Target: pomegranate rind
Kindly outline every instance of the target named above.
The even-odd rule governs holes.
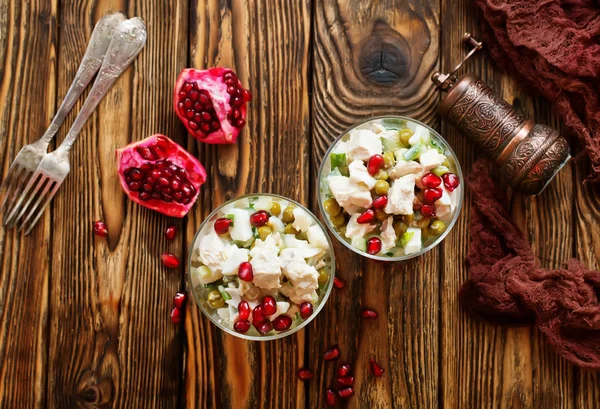
[[[222,81],[216,81],[215,78],[222,78],[226,72],[233,72],[230,68],[217,67],[204,70],[199,70],[191,68],[187,68],[182,71],[177,78],[174,95],[174,109],[177,115],[192,136],[202,142],[210,144],[233,144],[237,141],[241,128],[234,127],[229,121],[227,117],[230,109],[229,98],[227,91],[227,85]],[[200,89],[206,90],[210,96],[218,118],[222,128],[206,135],[201,130],[193,130],[189,125],[189,119],[182,114],[178,108],[179,97],[179,93],[186,82],[195,82],[199,84]],[[245,120],[247,115],[246,101],[240,106],[241,116]],[[244,87],[238,79],[238,86]]]
[[[134,142],[122,148],[116,150],[119,178],[121,186],[124,191],[130,200],[142,206],[171,217],[183,218],[189,211],[195,203],[199,194],[199,189],[206,180],[207,176],[205,169],[199,161],[182,147],[163,134],[156,134],[139,141]],[[188,181],[196,188],[196,193],[190,202],[186,204],[174,202],[169,203],[156,199],[152,199],[145,201],[141,200],[138,196],[138,192],[131,191],[126,183],[125,170],[131,167],[138,167],[147,162],[153,163],[161,159],[166,159],[186,170]],[[168,151],[166,157],[158,159],[155,161],[147,160],[141,157],[135,148],[141,146],[154,146],[158,141],[160,137],[161,141],[167,141],[172,145]]]

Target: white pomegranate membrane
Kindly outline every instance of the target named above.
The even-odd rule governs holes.
[[[219,324],[237,333],[253,337],[263,337],[291,331],[316,314],[318,307],[324,300],[332,281],[332,251],[326,233],[312,214],[297,204],[276,196],[260,195],[241,198],[224,206],[206,221],[195,239],[191,252],[190,280],[195,294],[204,310]]]
[[[453,156],[444,143],[425,127],[411,121],[389,118],[368,122],[353,129],[339,139],[325,159],[320,182],[320,196],[323,208],[330,225],[344,241],[357,250],[374,256],[396,258],[418,253],[430,246],[445,232],[459,209],[462,188]]]

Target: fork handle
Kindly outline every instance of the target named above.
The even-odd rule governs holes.
[[[145,45],[147,36],[145,24],[141,18],[136,17],[120,23],[111,41],[105,58],[101,66],[100,71],[86,100],[80,112],[74,122],[65,139],[57,150],[57,154],[67,155],[86,121],[91,115],[99,103],[119,76],[123,73],[141,51]]]
[[[127,19],[123,13],[118,12],[103,17],[96,25],[93,31],[85,53],[74,79],[66,95],[50,125],[42,137],[39,142],[45,150],[72,108],[94,76],[100,67],[105,56],[114,33],[120,23]]]

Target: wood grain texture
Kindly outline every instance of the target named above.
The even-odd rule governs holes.
[[[282,2],[278,0],[222,1],[192,1],[190,25],[190,65],[199,69],[214,66],[225,66],[234,69],[241,80],[253,93],[253,99],[249,106],[248,124],[235,145],[227,146],[199,145],[199,156],[209,172],[209,179],[202,192],[201,203],[188,218],[187,237],[190,243],[204,216],[224,201],[245,193],[258,192],[278,193],[306,204],[308,200],[309,173],[308,164],[309,143],[308,56],[311,21],[309,1]],[[304,407],[305,394],[303,384],[296,379],[296,371],[303,363],[305,350],[304,331],[281,340],[265,343],[247,342],[225,334],[202,316],[197,306],[190,302],[186,324],[186,352],[184,406],[188,408],[289,408]]]
[[[310,339],[308,357],[317,377],[309,386],[308,408],[323,407],[326,389],[334,384],[336,364],[323,362],[323,354],[332,344],[339,344],[342,352],[342,361],[353,362],[356,396],[346,404],[351,408],[362,408],[368,403],[370,408],[409,407],[438,407],[439,250],[435,250],[423,257],[406,263],[376,263],[362,259],[337,242],[335,250],[338,267],[336,274],[348,283],[343,290],[334,290],[324,310],[311,325],[310,332],[320,334]],[[312,167],[317,170],[328,146],[346,127],[373,116],[397,114],[413,117],[435,127],[439,124],[434,112],[438,97],[429,78],[437,67],[439,27],[439,1],[404,2],[386,1],[342,1],[326,0],[314,3],[314,25],[312,123]],[[368,362],[371,357],[382,363],[387,374],[379,380],[370,376]],[[360,322],[360,307],[374,308],[381,314],[376,322]],[[313,199],[317,196],[317,184],[313,183]],[[313,210],[317,208],[316,200],[312,201]]]
[[[48,343],[48,284],[50,272],[50,247],[51,236],[48,217],[44,217],[35,232],[28,237],[0,228],[0,408],[44,408],[46,404],[47,359]],[[2,0],[0,5],[0,99],[4,102],[0,107],[0,156],[2,160],[1,179],[5,177],[10,163],[24,144],[35,142],[43,133],[48,125],[55,110],[57,34],[57,1],[32,1],[27,3]]]

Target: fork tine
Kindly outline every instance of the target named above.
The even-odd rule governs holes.
[[[55,183],[55,184],[52,190],[47,196],[47,198],[34,220],[32,221],[27,230],[24,235],[29,235],[29,234],[47,207],[58,190],[58,189],[62,183]],[[25,225],[25,221],[19,229],[19,230]]]
[[[10,228],[14,227],[15,222],[21,215],[27,207],[30,202],[43,183],[46,181],[47,177],[41,173],[37,173],[37,174],[33,176],[21,195],[19,199],[4,222],[7,227]],[[35,187],[33,192],[29,196],[28,194],[35,182]],[[20,206],[26,198],[30,198],[29,199],[24,206]],[[15,216],[18,214],[16,218]]]
[[[0,208],[0,214],[5,210],[9,210],[17,199],[19,191],[19,185],[21,185],[29,178],[31,173],[24,167],[19,166],[10,171],[0,188],[0,195],[5,194]]]
[[[18,231],[22,229],[33,214],[34,214],[42,200],[44,200],[47,192],[53,187],[56,182],[52,179],[48,179],[48,184],[47,182],[42,192],[40,192],[35,203],[31,206],[29,211],[27,215],[20,221],[20,225]]]

